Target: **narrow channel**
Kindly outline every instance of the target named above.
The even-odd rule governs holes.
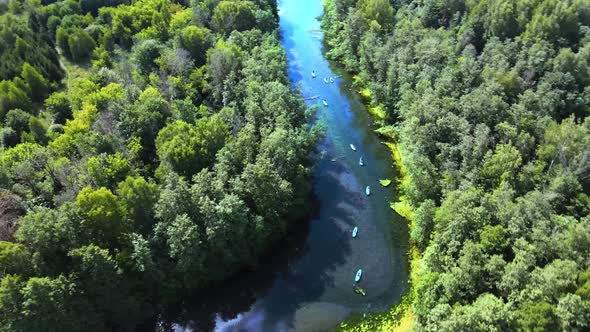
[[[314,193],[318,201],[318,210],[309,221],[296,226],[292,234],[286,239],[264,260],[256,271],[241,274],[221,285],[200,293],[196,298],[182,304],[173,317],[166,317],[174,331],[319,331],[332,329],[352,314],[383,311],[400,300],[407,287],[408,271],[406,254],[408,247],[407,227],[404,221],[388,207],[394,196],[392,188],[382,188],[378,179],[395,179],[396,175],[387,149],[373,131],[374,127],[358,96],[351,88],[351,79],[335,65],[325,59],[323,39],[318,19],[323,13],[322,0],[279,0],[280,25],[283,45],[288,55],[289,73],[294,88],[299,88],[309,106],[319,105],[318,118],[325,124],[326,136],[318,148],[321,157],[314,170]],[[365,296],[355,293],[353,287],[358,268],[363,270],[362,278],[358,284],[366,292]],[[358,226],[358,236],[353,239],[350,232]],[[365,194],[366,185],[371,187],[370,197]],[[362,156],[365,166],[358,165]],[[355,145],[356,151],[351,150],[350,144]]]

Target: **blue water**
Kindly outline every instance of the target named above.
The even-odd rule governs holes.
[[[326,60],[323,53],[323,41],[318,18],[323,12],[322,0],[279,0],[279,11],[282,42],[288,54],[289,75],[295,88],[300,88],[308,106],[319,105],[318,117],[326,126],[326,137],[318,148],[321,157],[314,171],[314,193],[318,201],[317,213],[308,221],[298,226],[254,272],[243,273],[219,286],[198,294],[197,298],[182,304],[172,319],[172,327],[178,331],[319,331],[333,328],[352,313],[382,311],[399,301],[407,286],[408,272],[406,253],[408,246],[406,223],[389,208],[389,202],[393,201],[394,188],[382,188],[377,180],[396,177],[388,151],[373,131],[374,127],[357,95],[352,91],[350,78]],[[353,292],[354,277],[359,268],[363,268],[363,276],[358,285],[367,291],[365,297]],[[334,77],[334,84],[324,84],[323,77]],[[355,225],[359,228],[357,237],[353,240],[351,233]],[[367,197],[364,190],[367,185],[371,185],[371,195]],[[361,155],[366,166],[358,166]],[[329,103],[328,108],[322,105],[323,98]],[[317,77],[312,79],[311,71],[316,71]],[[356,146],[356,152],[350,148],[350,143]]]

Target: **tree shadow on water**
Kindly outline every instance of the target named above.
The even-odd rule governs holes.
[[[319,213],[311,222],[311,230],[307,244],[305,255],[296,261],[287,275],[281,275],[269,293],[257,306],[256,311],[264,313],[264,324],[258,326],[257,330],[268,331],[274,331],[279,330],[283,327],[292,327],[295,313],[304,304],[318,301],[328,288],[336,287],[332,273],[336,267],[343,265],[351,253],[349,238],[356,221],[349,207],[364,207],[360,194],[341,182],[341,174],[347,172],[346,166],[336,162],[323,161],[320,166],[320,178],[316,179],[316,193],[321,203]],[[251,330],[247,326],[243,326],[247,330]]]
[[[346,184],[341,183],[341,175],[348,171],[342,163],[331,162],[326,158],[317,165],[315,184],[315,207],[309,219],[296,223],[287,237],[280,241],[267,255],[262,258],[256,271],[243,271],[226,281],[188,296],[163,312],[159,320],[160,330],[193,331],[272,331],[285,330],[292,326],[296,311],[306,303],[318,301],[327,288],[335,287],[333,277],[330,273],[338,266],[343,264],[351,253],[350,243],[347,238],[355,222],[354,218],[347,207],[362,205],[357,192],[352,192]]]
[[[305,242],[309,232],[309,218],[293,224],[298,226],[293,228],[288,235],[273,246],[259,261],[256,270],[246,269],[237,273],[229,279],[188,295],[174,304],[167,307],[161,314],[158,324],[161,331],[211,331],[216,330],[217,321],[227,321],[235,318],[241,313],[248,311],[255,302],[269,291],[278,275],[287,273],[291,261],[300,257],[304,254]],[[312,216],[317,209],[315,205],[316,200],[313,198],[314,206],[312,210]]]

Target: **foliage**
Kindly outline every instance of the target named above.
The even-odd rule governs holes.
[[[380,184],[384,187],[386,187],[390,185],[392,181],[388,179],[383,179],[385,180],[379,180]]]
[[[182,175],[189,177],[197,173],[204,167],[209,167],[213,164],[215,156],[218,150],[224,146],[225,140],[229,133],[225,125],[222,121],[215,119],[199,119],[194,126],[181,121],[173,122],[161,130],[156,141],[156,146],[160,159],[171,166],[174,171]]]
[[[198,291],[245,267],[257,264],[257,258],[286,232],[291,223],[308,211],[310,157],[319,132],[312,128],[301,97],[292,90],[286,71],[286,56],[278,40],[276,2],[269,0],[245,1],[190,1],[162,0],[116,1],[12,1],[5,11],[0,3],[0,54],[3,60],[0,64],[0,203],[6,204],[0,247],[0,331],[128,331],[146,328],[145,322],[154,321],[162,307],[192,291]],[[67,70],[67,79],[63,80],[62,64]]]
[[[222,0],[215,8],[211,21],[212,26],[219,32],[227,34],[235,30],[240,31],[248,30],[254,27],[256,20],[254,11],[256,7],[251,1],[240,1]]]

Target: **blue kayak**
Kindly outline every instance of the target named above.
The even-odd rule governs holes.
[[[362,276],[362,269],[359,269],[356,274],[355,278],[355,282],[359,282]]]
[[[358,231],[358,227],[355,226],[352,232],[352,238],[356,238]]]

